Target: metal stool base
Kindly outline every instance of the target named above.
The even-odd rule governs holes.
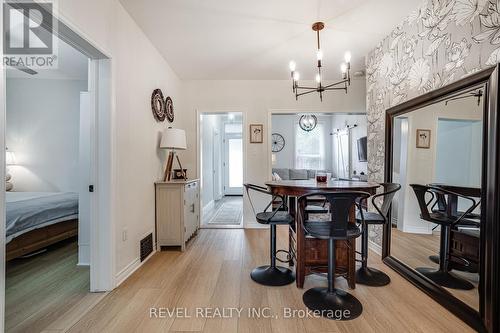
[[[250,275],[252,280],[262,285],[271,286],[282,286],[290,284],[295,281],[295,275],[293,271],[287,268],[279,266],[271,267],[273,266],[260,266],[252,271]]]
[[[310,310],[319,311],[320,315],[328,319],[345,321],[354,319],[361,315],[363,308],[359,300],[352,295],[342,290],[335,289],[330,293],[327,288],[316,287],[308,290],[303,295],[303,302]]]
[[[438,270],[431,268],[421,267],[415,269],[423,275],[437,284],[444,287],[452,289],[465,290],[470,290],[474,289],[474,285],[471,283],[461,278],[456,277],[448,272],[446,271]]]
[[[356,283],[359,284],[369,286],[378,287],[388,285],[391,281],[388,275],[381,271],[373,268],[367,267],[360,267],[356,272],[355,276],[356,278]]]

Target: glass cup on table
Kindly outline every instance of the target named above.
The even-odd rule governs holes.
[[[316,181],[319,183],[325,183],[329,180],[328,179],[327,173],[323,172],[316,172]]]

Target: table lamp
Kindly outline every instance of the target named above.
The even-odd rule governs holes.
[[[170,150],[167,161],[165,171],[164,177],[164,181],[171,181],[171,176],[174,157],[175,156],[185,180],[187,180],[186,175],[182,166],[179,157],[175,154],[176,150],[186,150],[187,148],[185,131],[181,129],[176,129],[171,127],[167,127],[164,131],[162,135],[160,146],[161,149],[168,149]]]

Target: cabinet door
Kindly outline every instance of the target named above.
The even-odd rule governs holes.
[[[185,217],[184,221],[186,230],[185,238],[187,239],[192,236],[196,229],[197,213],[196,195],[198,190],[197,182],[189,183],[189,184],[185,185],[185,191],[184,195],[185,203],[184,211]]]

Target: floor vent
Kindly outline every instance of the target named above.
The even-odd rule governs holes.
[[[144,238],[140,241],[140,258],[141,262],[148,257],[148,255],[152,253],[153,249],[153,238],[152,234],[150,234]]]

